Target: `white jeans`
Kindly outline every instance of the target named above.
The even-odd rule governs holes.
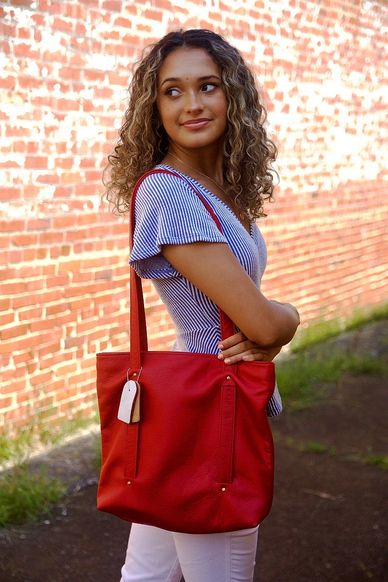
[[[254,570],[258,535],[258,527],[232,532],[209,534],[191,534],[175,533],[145,525],[133,524],[130,533],[125,563],[121,571],[122,577],[120,582],[180,582],[182,574],[186,582],[252,582]]]

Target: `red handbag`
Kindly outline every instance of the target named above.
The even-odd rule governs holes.
[[[146,325],[141,280],[131,268],[130,315],[131,352],[97,353],[97,388],[101,427],[102,465],[97,494],[97,508],[129,521],[156,526],[171,531],[200,534],[239,530],[257,526],[269,512],[273,495],[273,441],[266,410],[275,386],[275,371],[273,362],[243,362],[228,366],[215,355],[168,351],[153,352],[148,350]],[[232,321],[220,310],[222,338],[226,338],[235,333]],[[221,231],[220,223],[207,201],[196,191]],[[134,225],[134,199],[142,177],[134,188],[131,206],[131,224]],[[176,174],[166,170],[153,170],[159,172]]]

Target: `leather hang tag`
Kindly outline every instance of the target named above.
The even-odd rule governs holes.
[[[136,423],[140,421],[140,400],[141,386],[139,382],[135,381],[135,382],[137,389],[136,395],[131,411],[131,421],[132,423]]]
[[[128,424],[134,422],[139,422],[140,418],[140,384],[136,381],[130,380],[125,383],[122,391],[117,418],[122,421]]]

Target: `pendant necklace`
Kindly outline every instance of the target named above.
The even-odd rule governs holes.
[[[169,152],[168,156],[176,160],[193,172],[197,173],[211,181],[214,184],[223,192],[230,204],[234,207],[234,203],[229,196],[225,190],[221,186],[218,182],[213,179],[206,174],[192,167],[188,164],[175,155]],[[239,217],[239,213],[234,210],[225,202],[221,200],[230,209],[246,230],[248,229],[243,225]],[[249,230],[250,228],[250,222],[249,224]],[[250,232],[250,230],[247,231]]]
[[[169,156],[173,158],[185,166],[192,171],[206,178],[212,182],[214,184],[224,193],[228,200],[230,200],[229,196],[219,183],[206,174],[192,167],[182,160],[175,155],[169,152]]]

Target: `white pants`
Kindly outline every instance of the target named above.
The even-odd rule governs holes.
[[[180,582],[182,574],[186,582],[252,582],[254,570],[258,535],[258,527],[232,532],[209,534],[191,534],[175,533],[145,525],[133,524],[130,533],[125,563],[121,571],[122,577],[120,582]]]

